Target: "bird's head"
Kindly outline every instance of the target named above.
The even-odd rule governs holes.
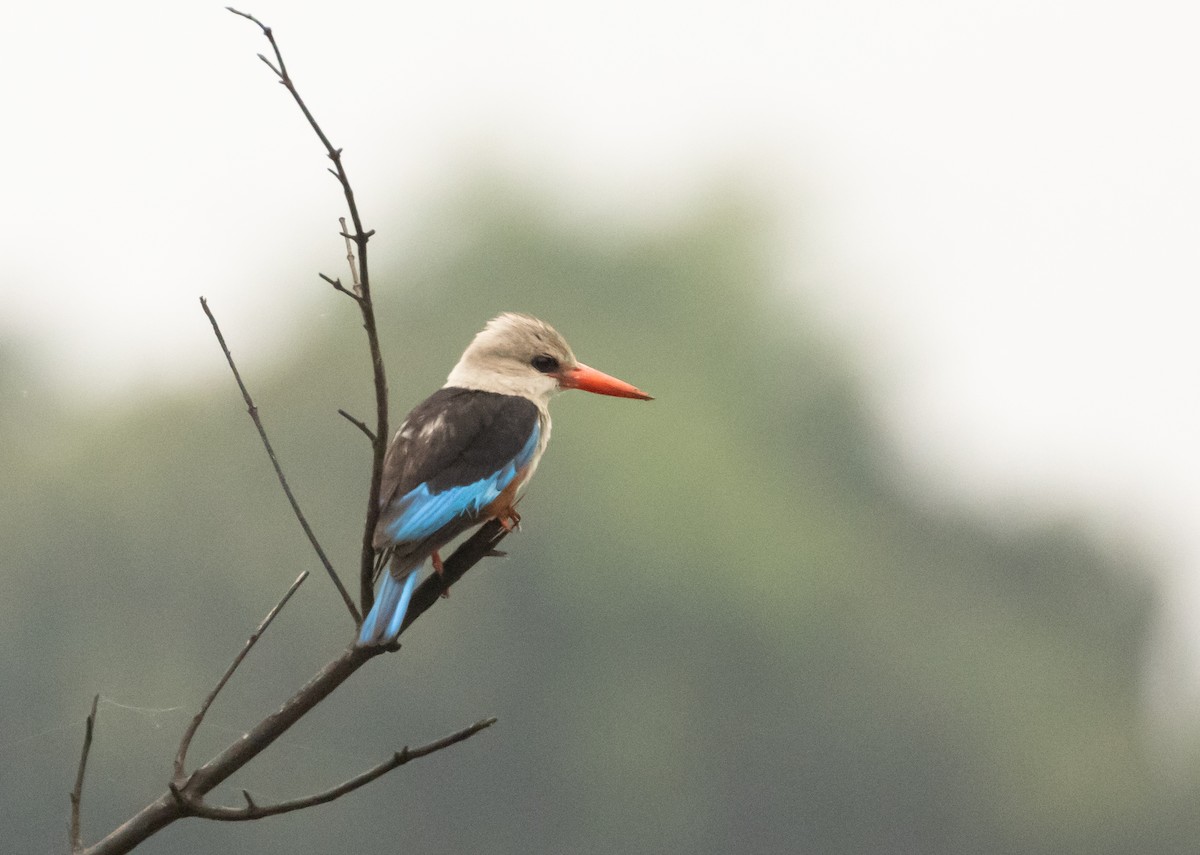
[[[504,313],[491,320],[474,338],[447,379],[446,385],[523,396],[544,406],[552,396],[563,390],[575,388],[599,394],[647,400],[652,398],[629,384],[580,363],[563,337],[548,324],[531,316],[513,313]]]

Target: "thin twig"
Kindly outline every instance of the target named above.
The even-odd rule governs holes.
[[[174,781],[182,785],[185,774],[186,756],[192,741],[208,710],[220,692],[252,648],[310,573],[306,570],[301,573],[291,585],[283,596],[267,614],[247,640],[228,668],[207,697],[183,734],[174,763]]]
[[[247,791],[242,791],[247,806],[241,808],[210,804],[199,798],[191,798],[185,792],[179,791],[189,814],[203,818],[221,821],[248,821],[304,809],[329,802],[356,790],[409,762],[439,751],[465,740],[496,723],[497,719],[493,717],[478,722],[426,745],[413,749],[406,747],[387,760],[356,776],[334,787],[316,794],[268,805],[261,805],[255,802]]]
[[[370,441],[374,442],[375,436],[366,424],[353,416],[343,409],[338,409],[338,413],[357,427],[365,434]]]
[[[342,217],[338,219],[341,227],[341,233],[345,240],[347,252],[346,257],[350,271],[353,285],[354,293],[361,297],[362,293],[361,283],[359,278],[354,251],[354,245],[352,236],[347,232],[346,219]]]
[[[373,541],[375,524],[380,513],[379,500],[384,460],[388,441],[388,388],[372,299],[368,260],[368,241],[374,233],[363,228],[354,193],[342,160],[342,150],[333,146],[302,98],[289,74],[272,30],[252,15],[227,6],[229,11],[258,25],[271,46],[276,60],[275,65],[260,54],[260,58],[275,74],[281,84],[285,86],[322,144],[334,167],[331,172],[341,185],[354,230],[351,236],[356,247],[360,274],[355,286],[371,358],[377,415],[372,445],[373,455],[372,473],[360,550],[360,601],[363,615],[368,613],[373,602],[374,569],[376,556]],[[350,293],[338,283],[330,282],[340,290]]]
[[[332,286],[335,290],[345,294],[357,302],[360,302],[362,298],[354,292],[345,288],[342,284],[339,278],[332,278],[323,273],[317,273],[320,278]]]
[[[87,763],[94,734],[98,702],[100,694],[94,696],[90,711],[85,724],[85,734],[74,786],[70,794],[71,811],[70,828],[70,844],[72,853],[82,851],[82,837],[81,814],[82,791],[84,782]]]
[[[299,506],[282,470],[258,413],[258,410],[241,376],[223,336],[218,323],[208,305],[206,298],[201,297],[200,302],[204,312],[209,319],[217,339],[225,356],[248,408],[248,412],[258,432],[285,494],[302,528],[346,605],[357,626],[361,622],[361,618],[351,598],[326,555]]]

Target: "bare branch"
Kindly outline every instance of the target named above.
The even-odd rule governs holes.
[[[250,395],[230,352],[216,319],[209,307],[206,299],[201,297],[200,302],[204,312],[208,318],[248,408],[248,412],[258,432],[285,494],[302,528],[346,605],[356,625],[361,622],[361,618],[352,600],[322,548],[299,506],[282,470],[258,413],[258,409]]]
[[[299,587],[309,575],[308,571],[303,571],[296,579],[282,597],[259,624],[205,700],[185,731],[180,743],[174,763],[174,775],[175,783],[184,784],[186,756],[192,741],[208,710],[220,692],[252,648]]]
[[[191,798],[181,791],[180,796],[189,815],[220,821],[250,821],[312,807],[332,801],[356,790],[409,762],[439,751],[465,740],[496,723],[497,719],[493,717],[478,722],[426,745],[413,749],[406,747],[387,760],[356,776],[330,789],[304,797],[267,805],[258,805],[246,790],[241,791],[247,806],[239,808],[209,804],[201,798]]]
[[[361,297],[362,295],[362,289],[356,264],[356,260],[354,252],[354,245],[352,236],[347,232],[346,219],[342,217],[338,219],[341,227],[341,233],[345,240],[347,252],[346,258],[350,270],[354,293]]]
[[[186,815],[189,800],[202,797],[227,779],[263,751],[367,662],[389,649],[349,647],[314,676],[277,710],[266,717],[216,756],[195,771],[183,786],[170,781],[166,792],[95,844],[79,851],[79,855],[122,855],[163,828]],[[484,558],[496,553],[495,547],[508,532],[494,520],[483,526],[444,561],[442,575],[432,574],[414,593],[402,633],[438,600],[444,590],[461,579],[468,570]]]
[[[370,441],[374,442],[375,438],[374,434],[370,430],[365,423],[351,415],[343,409],[339,409],[338,413],[357,427],[365,434]]]
[[[388,440],[388,392],[385,367],[382,356],[372,298],[368,261],[368,241],[375,232],[364,229],[353,190],[342,160],[342,149],[334,147],[300,95],[288,72],[272,30],[252,15],[227,6],[229,11],[257,24],[272,47],[277,63],[273,65],[263,58],[289,92],[319,139],[333,165],[332,172],[342,188],[354,230],[351,236],[357,249],[360,276],[355,288],[367,338],[372,366],[377,415],[372,446],[373,454],[372,472],[360,551],[360,602],[363,615],[368,613],[373,602],[375,552],[373,542],[374,528],[380,512],[379,499],[384,459]]]
[[[320,278],[332,286],[335,290],[345,294],[353,299],[357,302],[361,302],[361,296],[353,291],[346,289],[341,283],[340,278],[336,279],[330,277],[323,273],[317,273]]]
[[[257,54],[258,58],[265,64],[280,78],[280,82],[283,82],[284,75],[282,71],[275,66],[267,57],[262,54]],[[230,11],[236,11],[235,9]]]
[[[70,794],[71,811],[70,828],[70,842],[72,853],[80,852],[82,848],[81,801],[87,763],[93,738],[97,714],[97,708],[100,695],[96,694],[93,699],[90,712],[86,719],[84,740],[74,786]]]

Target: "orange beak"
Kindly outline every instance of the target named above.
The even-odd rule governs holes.
[[[630,384],[580,363],[573,368],[563,372],[560,376],[560,386],[564,389],[578,389],[604,395],[644,400],[652,400],[653,398]]]

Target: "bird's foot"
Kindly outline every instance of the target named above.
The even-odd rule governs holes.
[[[509,509],[497,517],[498,520],[507,533],[511,533],[520,528],[521,516],[515,509],[510,507]]]
[[[434,550],[431,554],[431,561],[433,568],[438,575],[442,575],[444,568],[443,562],[437,550]]]

